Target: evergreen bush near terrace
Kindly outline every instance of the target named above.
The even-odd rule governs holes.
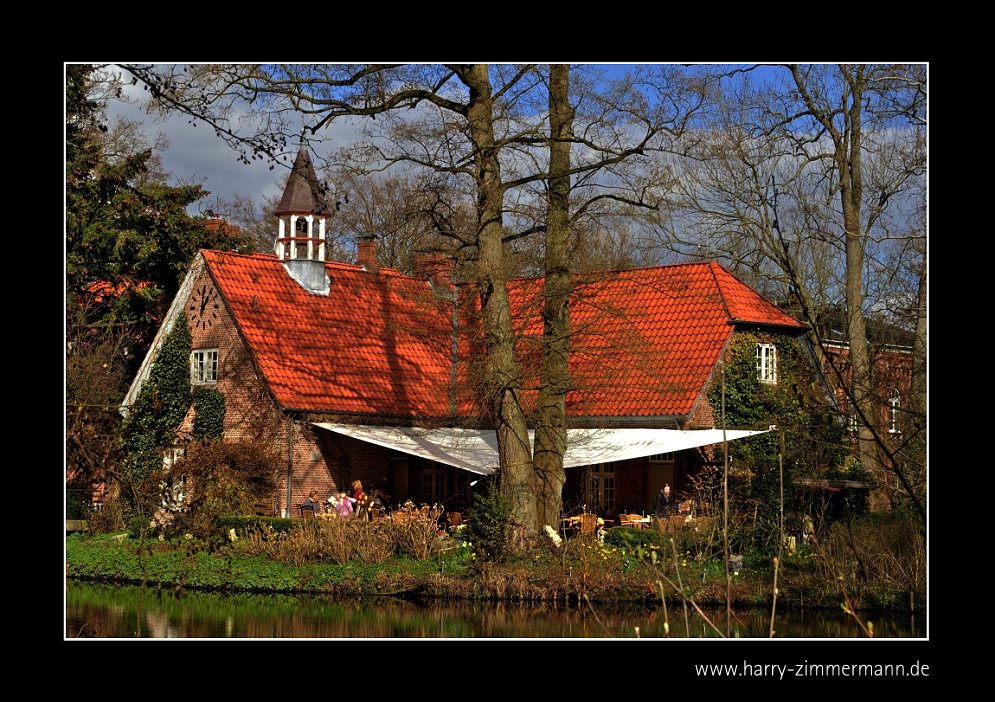
[[[504,559],[510,552],[512,507],[509,499],[504,496],[496,480],[489,480],[483,495],[477,496],[473,505],[473,518],[466,527],[466,534],[474,550],[486,561],[498,562]]]
[[[222,533],[229,533],[231,529],[235,529],[237,535],[243,535],[251,529],[258,529],[280,533],[289,531],[300,523],[291,518],[232,515],[224,515],[216,518],[216,524]]]
[[[637,529],[626,527],[613,527],[605,531],[604,543],[629,550],[634,550],[640,547],[645,549],[654,546],[661,549],[665,548],[664,554],[670,554],[669,537],[656,529]]]

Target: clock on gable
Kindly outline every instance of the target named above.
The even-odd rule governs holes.
[[[209,329],[220,316],[220,306],[218,292],[215,288],[204,284],[191,295],[188,306],[188,316],[193,329]]]

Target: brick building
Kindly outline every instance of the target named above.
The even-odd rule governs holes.
[[[184,310],[192,331],[191,383],[220,389],[226,400],[225,438],[265,440],[285,457],[286,468],[273,506],[291,513],[311,488],[326,496],[360,479],[368,493],[379,489],[397,501],[464,503],[470,500],[471,483],[497,468],[486,400],[479,383],[482,348],[478,297],[474,284],[451,281],[451,262],[436,255],[419,261],[419,275],[411,276],[377,265],[375,241],[360,241],[358,263],[325,262],[325,222],[330,216],[306,150],[301,150],[277,212],[279,223],[273,254],[242,254],[205,250],[198,254],[123,405],[133,403],[163,341]],[[801,338],[805,328],[715,262],[704,262],[599,273],[577,279],[572,298],[571,390],[567,397],[568,425],[572,432],[564,504],[584,504],[604,512],[649,509],[659,486],[668,481],[679,494],[702,452],[692,449],[721,440],[706,393],[723,350],[740,331]],[[520,278],[509,283],[522,367],[525,409],[534,403],[540,355],[542,280]],[[774,345],[757,343],[757,373],[766,382],[777,382]]]

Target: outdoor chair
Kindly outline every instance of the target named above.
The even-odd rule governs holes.
[[[596,533],[598,522],[598,516],[595,514],[582,514],[580,517],[580,531],[581,535],[592,535]]]

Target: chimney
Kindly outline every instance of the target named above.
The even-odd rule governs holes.
[[[427,278],[434,289],[443,288],[448,289],[451,283],[451,276],[455,259],[445,254],[428,254],[416,257],[413,262],[417,278]]]
[[[375,237],[364,237],[358,240],[358,263],[364,270],[375,274],[379,272],[380,267],[377,257],[377,243]]]

